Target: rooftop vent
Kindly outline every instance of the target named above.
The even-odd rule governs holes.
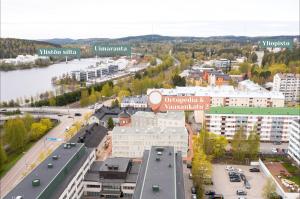
[[[159,185],[152,185],[152,191],[154,192],[158,192],[160,189]]]
[[[156,161],[160,161],[160,157],[156,157]]]
[[[156,151],[162,151],[160,152],[164,151],[164,148],[163,147],[156,147]]]
[[[52,163],[48,163],[47,167],[49,168],[53,168],[53,164]]]
[[[167,166],[170,168],[172,167],[171,163]]]
[[[59,156],[58,158],[58,155],[53,155],[52,158],[54,160],[58,160]]]
[[[32,186],[35,187],[41,186],[40,185],[40,179],[34,179],[32,182]]]

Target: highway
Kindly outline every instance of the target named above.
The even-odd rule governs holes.
[[[25,175],[29,173],[33,163],[37,166],[39,162],[38,161],[40,154],[50,149],[52,151],[56,149],[60,144],[65,141],[60,141],[55,142],[51,141],[46,141],[46,137],[60,138],[64,140],[64,134],[66,127],[70,127],[74,123],[79,120],[83,120],[84,115],[93,110],[85,108],[74,109],[62,108],[45,108],[45,107],[41,109],[39,108],[20,108],[21,112],[33,112],[39,110],[43,110],[43,114],[48,113],[51,118],[60,120],[60,122],[57,126],[50,131],[32,146],[29,151],[25,152],[23,156],[6,174],[0,181],[0,193],[1,199],[22,180]],[[81,116],[74,117],[74,113],[81,113]],[[60,116],[52,114],[57,111],[62,115]]]

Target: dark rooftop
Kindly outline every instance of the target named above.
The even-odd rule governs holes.
[[[174,147],[152,147],[150,152],[145,150],[142,163],[135,191],[132,199],[173,199],[175,198],[180,199],[184,199],[184,191],[182,163],[181,152],[175,153]]]
[[[94,148],[98,146],[106,135],[108,130],[104,127],[96,123],[88,125],[84,128],[81,129],[75,136],[71,138],[70,142],[84,143],[86,147],[90,148]]]
[[[58,198],[63,192],[73,178],[77,173],[79,169],[87,159],[92,150],[87,148],[82,144],[77,143],[76,145],[69,148],[68,149],[64,148],[64,144],[62,144],[47,158],[41,163],[29,174],[11,191],[3,198],[8,199],[13,198],[17,196],[21,196],[26,199],[33,199],[37,198],[42,195],[40,194],[47,193],[47,198],[51,199]],[[35,179],[40,179],[40,186],[33,186],[32,184]],[[64,175],[62,180],[54,182],[58,178],[59,174]],[[49,163],[53,164],[53,168],[48,168]],[[59,158],[57,160],[53,160],[53,156],[57,156]],[[67,167],[65,166],[72,162],[74,163]],[[55,189],[55,191],[49,192],[50,188],[51,190]],[[70,161],[75,159],[75,161]]]

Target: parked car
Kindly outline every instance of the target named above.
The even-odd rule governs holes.
[[[216,194],[214,190],[209,190],[205,192],[205,195],[215,195]]]
[[[224,199],[224,196],[221,194],[216,194],[214,195],[210,195],[209,198],[212,199]]]
[[[237,190],[236,193],[238,195],[247,195],[247,192],[243,190]]]
[[[79,113],[75,113],[75,116],[81,116],[83,114]]]
[[[240,174],[241,179],[244,181],[246,181],[246,176],[244,174]]]
[[[192,173],[189,173],[189,179],[192,179]]]
[[[195,187],[191,187],[191,192],[192,194],[196,194],[196,188]]]
[[[255,167],[254,168],[250,168],[249,171],[252,172],[260,172],[260,169]]]
[[[187,163],[187,168],[192,168],[192,164],[191,163]]]
[[[241,179],[239,178],[230,178],[230,182],[241,182]]]
[[[248,199],[245,197],[238,197],[238,199]]]
[[[276,148],[272,148],[271,152],[272,150],[272,153],[277,153],[277,149]]]
[[[281,145],[283,143],[280,141],[274,141],[273,144],[276,145]]]
[[[191,199],[197,199],[197,195],[196,194],[192,194]]]
[[[246,189],[250,189],[251,188],[250,184],[246,179],[244,182],[244,185]]]
[[[234,170],[235,169],[231,166],[227,166],[226,165],[225,170],[230,171]]]

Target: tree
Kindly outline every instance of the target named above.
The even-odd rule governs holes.
[[[232,141],[231,142],[233,156],[235,159],[240,161],[244,159],[248,147],[247,146],[246,137],[243,126],[234,134]]]
[[[127,90],[120,90],[118,94],[118,98],[121,103],[123,101],[121,100],[125,97],[130,95],[130,92]]]
[[[34,122],[34,120],[33,116],[27,113],[26,113],[24,117],[22,119],[24,123],[25,127],[28,133],[30,131],[32,123]]]
[[[42,124],[43,123],[37,122],[36,122],[32,124],[30,134],[30,138],[33,142],[34,141],[40,138],[47,130],[47,126]]]
[[[112,117],[109,117],[107,123],[108,130],[109,128],[110,130],[114,128],[114,123]]]
[[[258,156],[260,148],[260,137],[257,133],[256,131],[251,131],[248,137],[247,141],[248,147],[248,151],[247,149],[248,154],[251,159],[256,159]]]
[[[53,125],[53,124],[49,118],[44,118],[40,120],[40,123],[48,128],[47,129],[47,130],[51,129]]]
[[[251,65],[248,63],[241,63],[239,67],[240,72],[243,73],[248,73],[251,69]]]
[[[113,94],[113,90],[109,83],[106,83],[103,87],[101,91],[102,96],[109,97]]]
[[[89,104],[89,100],[88,96],[89,98],[88,90],[87,89],[83,89],[81,90],[81,94],[80,103],[81,107],[87,106]]]
[[[270,199],[274,198],[272,196],[275,192],[276,194],[276,186],[272,179],[270,178],[268,178],[266,184],[264,185],[262,195],[264,199]]]
[[[49,100],[49,105],[51,106],[55,106],[56,104],[56,99],[53,97],[52,96]]]
[[[15,119],[9,119],[4,125],[5,138],[7,141],[9,145],[9,146],[13,151],[16,150],[20,149],[24,147],[27,141],[28,136],[27,133],[23,120],[19,119],[21,118],[17,118]]]
[[[5,151],[2,145],[2,141],[0,141],[0,170],[1,170],[3,165],[6,161],[7,160],[7,156]]]
[[[185,86],[186,85],[186,81],[184,77],[180,77],[179,75],[175,74],[172,78],[172,82],[174,86]]]

